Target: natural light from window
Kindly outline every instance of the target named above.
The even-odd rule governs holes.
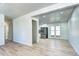
[[[55,27],[53,26],[51,26],[51,35],[55,35],[54,30],[55,32]]]
[[[51,26],[51,36],[60,36],[60,26]]]
[[[56,26],[56,35],[59,36],[60,36],[60,26]]]

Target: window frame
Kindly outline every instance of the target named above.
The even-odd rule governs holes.
[[[52,28],[54,29],[50,29],[50,33],[54,32],[52,33],[54,33],[53,35],[51,33],[51,36],[56,36],[55,35],[55,27],[56,26],[51,26],[51,28],[54,27]]]
[[[59,28],[59,29],[55,29],[55,32],[56,36],[60,36],[61,34],[60,33],[60,26],[58,24]],[[59,34],[56,33],[59,31]],[[57,27],[58,26],[54,27],[57,28]]]

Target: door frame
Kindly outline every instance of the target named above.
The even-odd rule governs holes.
[[[40,38],[39,40],[40,36],[39,38],[39,19],[35,17],[32,17],[32,21],[36,21],[37,31],[36,30],[37,34],[37,38],[36,36],[37,40],[37,43],[39,43]],[[33,40],[33,39],[32,38],[32,40]]]

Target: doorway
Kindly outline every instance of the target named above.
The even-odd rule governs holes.
[[[6,21],[4,26],[5,30],[5,33],[4,31],[5,35],[5,44],[8,40],[8,37],[9,27]]]
[[[37,42],[37,21],[33,20],[32,21],[32,44],[38,43]]]
[[[5,43],[7,43],[13,41],[13,26],[12,19],[8,18],[10,17],[5,16],[5,20],[4,23],[5,25],[4,26],[5,30],[4,28],[5,32],[4,31],[5,34]]]
[[[50,34],[51,38],[55,38],[60,37],[60,25],[54,25],[56,26],[51,26],[50,29]]]

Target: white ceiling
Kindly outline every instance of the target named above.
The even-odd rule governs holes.
[[[37,16],[39,19],[39,23],[40,25],[45,24],[50,24],[60,22],[67,22],[69,17],[71,16],[73,10],[73,6],[72,8],[67,8],[60,10],[56,10],[58,11],[51,12]]]
[[[15,18],[23,15],[30,12],[40,9],[44,7],[46,7],[50,5],[52,5],[52,3],[0,3],[0,14],[3,14],[12,18]],[[53,2],[53,4],[54,4],[54,3]]]

